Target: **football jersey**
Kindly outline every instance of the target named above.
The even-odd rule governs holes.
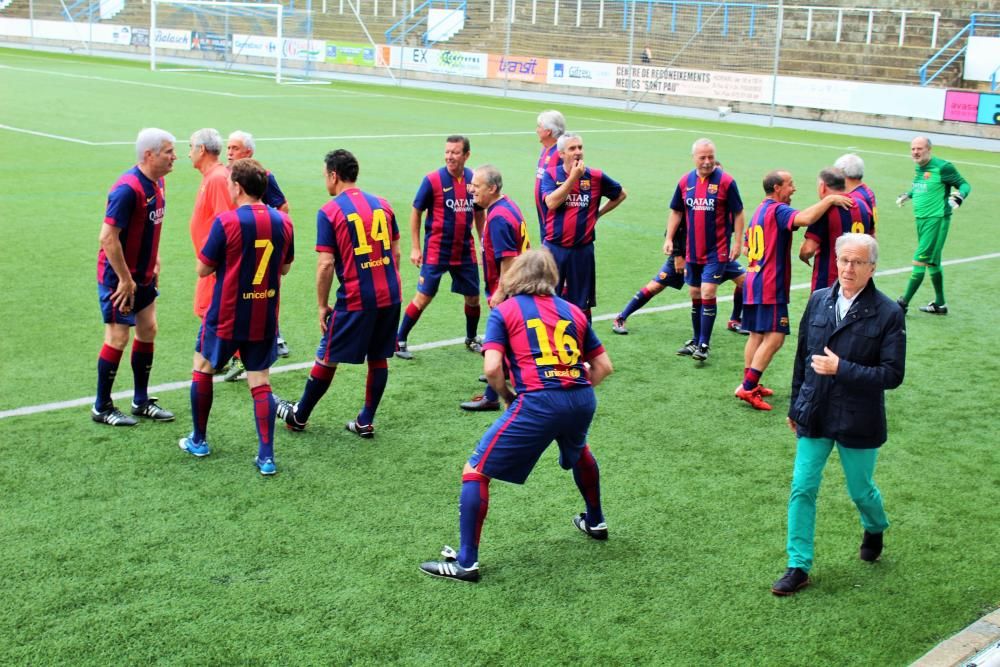
[[[867,205],[871,212],[872,222],[872,227],[871,236],[877,236],[878,216],[875,194],[865,183],[861,183],[847,195],[858,201],[862,201]]]
[[[832,206],[821,219],[806,228],[806,237],[818,243],[818,250],[813,259],[812,291],[833,285],[838,280],[838,269],[836,261],[835,243],[840,236],[847,233],[861,233],[873,235],[874,226],[872,213],[864,201],[855,198],[855,206],[845,210],[838,206]]]
[[[216,269],[216,279],[210,304],[203,323],[221,339],[258,342],[273,339],[277,334],[281,276],[281,268],[294,260],[293,226],[287,215],[259,202],[259,204],[241,206],[218,216],[213,223],[206,242],[198,255],[200,261]]]
[[[622,191],[622,186],[600,170],[587,167],[580,178],[574,185],[564,203],[556,209],[547,209],[543,230],[543,240],[554,245],[569,248],[590,244],[595,240],[595,230],[601,198],[616,199]],[[542,175],[541,194],[543,198],[552,193],[566,181],[567,175],[562,163]]]
[[[798,210],[767,197],[754,212],[746,231],[748,263],[744,285],[744,305],[772,305],[788,303],[791,277],[791,246],[794,229],[793,223]]]
[[[377,309],[400,303],[401,285],[399,271],[391,252],[391,243],[399,239],[398,226],[392,209],[384,199],[364,192],[356,187],[343,192],[324,205],[317,214],[317,252],[327,252],[333,255],[339,286],[336,295],[335,309],[353,311]]]
[[[744,208],[736,183],[729,174],[717,167],[708,178],[702,179],[694,169],[680,179],[670,204],[670,209],[683,213],[687,244],[685,256],[686,261],[695,264],[724,263],[729,261],[734,219]]]
[[[549,147],[543,147],[538,161],[534,191],[536,207],[540,229],[544,237],[544,227],[547,210],[541,188],[543,177],[546,172],[557,166],[562,164],[562,159],[557,149],[557,143]]]
[[[438,266],[450,266],[476,263],[473,237],[475,208],[471,192],[472,170],[465,168],[461,178],[454,178],[445,166],[425,176],[414,199],[413,206],[418,210],[427,212],[424,223],[425,233],[423,248],[423,263]]]
[[[265,204],[277,209],[284,205],[287,201],[272,172],[267,171],[267,185],[266,190],[261,200]]]
[[[137,284],[146,285],[152,282],[154,274],[165,207],[164,180],[152,181],[144,175],[137,165],[122,174],[109,191],[104,222],[121,230],[119,237],[125,260],[132,278]],[[97,279],[100,284],[113,288],[117,287],[119,281],[102,247],[98,252]]]
[[[589,371],[584,364],[604,352],[604,348],[584,314],[579,308],[560,298],[553,296],[534,296],[521,294],[508,299],[492,310],[488,319],[483,346],[484,350],[498,350],[504,354],[512,385],[516,393],[590,386]]]
[[[486,219],[483,235],[483,269],[486,295],[491,295],[497,290],[500,274],[500,267],[504,258],[517,256],[530,247],[526,223],[518,206],[505,195],[503,195],[487,209]]]

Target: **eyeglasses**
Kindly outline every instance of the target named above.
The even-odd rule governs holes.
[[[873,264],[873,262],[865,260],[855,260],[843,258],[837,258],[837,264],[842,267],[851,266],[849,267],[856,269],[868,265]]]

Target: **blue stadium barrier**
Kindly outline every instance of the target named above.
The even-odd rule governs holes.
[[[972,13],[970,17],[970,22],[964,27],[937,52],[917,70],[920,77],[921,86],[928,85],[956,60],[966,53],[968,47],[967,42],[932,74],[928,75],[928,71],[938,59],[943,58],[947,51],[963,38],[975,36],[977,28],[982,32],[995,31],[1000,32],[1000,14]]]
[[[427,15],[421,16],[422,12],[432,7],[436,2],[445,9],[453,9],[457,11],[462,11],[466,15],[467,5],[467,0],[426,0],[411,11],[385,31],[386,45],[403,44],[406,36],[427,24],[428,20]],[[429,39],[430,26],[428,25],[421,35],[421,43],[426,47],[432,47],[436,42]]]

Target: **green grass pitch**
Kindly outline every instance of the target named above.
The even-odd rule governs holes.
[[[446,543],[456,544],[460,466],[493,416],[461,413],[457,405],[478,390],[479,359],[455,345],[422,350],[411,364],[393,360],[375,441],[362,441],[342,429],[363,401],[364,368],[343,366],[304,434],[276,433],[277,478],[261,479],[250,464],[257,444],[246,385],[217,385],[210,427],[213,456],[194,461],[175,446],[191,425],[186,389],[161,392],[161,404],[179,413],[177,422],[117,430],[92,424],[84,406],[0,419],[3,603],[0,607],[0,664],[765,664],[786,665],[905,664],[1000,603],[998,392],[1000,154],[940,147],[934,153],[953,160],[974,189],[953,222],[945,259],[970,259],[945,268],[950,315],[932,318],[910,310],[907,380],[888,397],[890,437],[876,472],[892,523],[883,562],[871,567],[856,558],[861,529],[836,460],[831,461],[820,497],[814,586],[792,599],[775,599],[768,586],[784,569],[785,510],[795,442],[785,423],[792,345],[779,353],[764,379],[777,390],[775,413],[756,413],[731,396],[741,374],[743,339],[716,327],[711,360],[702,367],[673,354],[690,329],[684,294],[668,290],[630,320],[631,336],[613,337],[607,318],[596,323],[617,370],[601,388],[591,442],[600,465],[611,540],[599,544],[578,534],[569,520],[582,506],[575,485],[548,451],[525,487],[495,483],[481,549],[483,581],[474,586],[424,578],[416,567]],[[107,188],[135,159],[132,143],[141,126],[162,126],[177,135],[180,158],[168,178],[154,385],[187,380],[197,323],[191,312],[195,264],[187,227],[199,177],[186,158],[188,136],[199,127],[251,130],[258,138],[257,156],[278,178],[291,204],[300,252],[283,288],[282,329],[294,353],[280,365],[309,362],[318,340],[314,288],[314,213],[325,200],[321,158],[331,148],[347,147],[360,158],[360,186],[389,199],[402,222],[404,259],[410,251],[406,220],[420,176],[443,163],[443,137],[454,132],[472,136],[472,165],[497,164],[537,243],[531,196],[538,146],[533,126],[545,103],[353,84],[295,87],[228,75],[152,73],[140,65],[0,50],[0,313],[0,412],[92,396],[102,329],[95,297],[95,259]],[[760,199],[762,174],[777,166],[794,172],[798,206],[815,202],[815,174],[849,149],[866,159],[867,181],[880,197],[881,288],[893,297],[903,290],[915,241],[911,211],[892,206],[913,172],[904,142],[561,106],[571,128],[584,134],[587,161],[622,181],[630,196],[598,229],[599,315],[615,314],[659,266],[667,203],[696,137],[711,136],[751,209]],[[443,290],[410,336],[411,345],[457,338],[464,332],[460,298]],[[308,371],[275,373],[276,394],[296,398]],[[404,261],[404,293],[411,298],[417,271]],[[790,308],[796,325],[807,291],[797,288]],[[115,390],[132,385],[125,363]],[[913,305],[932,298],[928,280]],[[807,281],[807,269],[798,264],[794,284]]]

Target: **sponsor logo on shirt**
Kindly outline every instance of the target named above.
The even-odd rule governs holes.
[[[707,190],[708,194],[716,194],[718,191],[718,185],[716,184],[709,184]]]
[[[244,292],[242,296],[243,300],[255,300],[273,298],[276,294],[276,290],[272,288],[262,291],[254,291]]]
[[[686,208],[696,211],[707,211],[714,212],[716,200],[712,198],[696,197],[689,197],[685,199]]]
[[[458,212],[473,212],[473,202],[466,198],[456,199],[449,198],[444,200],[446,208]]]
[[[590,204],[590,193],[570,193],[565,201],[565,206],[576,208],[588,208]]]
[[[385,256],[378,259],[368,261],[361,263],[361,268],[364,269],[374,268],[382,266],[386,266],[390,264],[391,260],[389,256]]]
[[[545,371],[544,377],[549,378],[568,378],[575,379],[579,378],[581,374],[579,369],[575,368],[571,368],[569,369],[554,369]]]
[[[448,192],[452,190],[454,188],[452,187],[447,187],[442,189],[443,192]]]

